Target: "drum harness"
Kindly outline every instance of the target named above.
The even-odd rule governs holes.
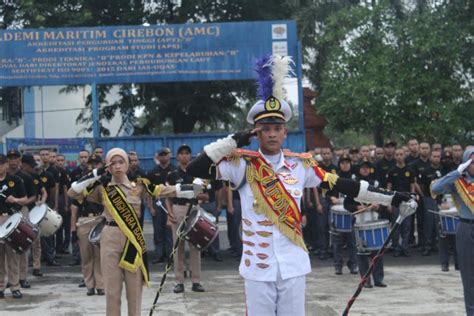
[[[415,213],[417,207],[417,203],[413,200],[405,203],[400,204],[399,211],[400,209],[399,215],[382,247],[378,251],[377,253],[371,261],[368,270],[361,280],[355,292],[348,302],[344,311],[341,315],[345,316],[349,315],[350,309],[357,298],[361,292],[365,284],[368,280],[380,258],[381,258],[387,249],[393,235],[395,231],[399,229],[401,224],[405,218]]]
[[[185,227],[187,226],[187,222],[192,209],[195,204],[197,204],[197,200],[195,199],[191,199],[186,213],[184,217],[183,221],[179,228],[177,232],[177,237],[172,249],[172,251],[169,256],[165,267],[165,271],[163,275],[158,289],[155,296],[152,307],[149,314],[151,316],[156,308],[157,302],[166,280],[167,275],[171,270],[174,261],[174,257],[178,249],[179,243],[184,240],[185,232]]]

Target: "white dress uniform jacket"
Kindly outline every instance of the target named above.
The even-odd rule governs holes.
[[[257,214],[254,210],[254,195],[249,185],[246,181],[246,162],[243,158],[239,158],[238,162],[221,161],[217,166],[219,179],[230,181],[238,190],[241,198],[242,212],[242,229],[243,251],[239,269],[240,274],[243,278],[256,281],[277,282],[278,269],[283,280],[311,273],[310,259],[306,251],[295,244],[279,231],[265,215]],[[311,167],[304,167],[301,158],[285,156],[283,152],[274,156],[266,156],[259,152],[272,167],[287,190],[294,198],[300,211],[301,200],[304,188],[317,186],[322,182]]]

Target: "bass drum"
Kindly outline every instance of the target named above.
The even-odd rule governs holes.
[[[38,237],[39,232],[37,227],[31,224],[26,217],[19,213],[15,213],[8,218],[0,227],[0,239],[12,248],[14,252],[18,254],[22,254],[30,248],[32,244]]]
[[[193,245],[199,250],[202,251],[209,247],[214,240],[218,235],[218,230],[217,226],[215,222],[215,217],[205,211],[201,207],[196,206],[191,210],[185,227],[182,227],[185,221],[183,221],[178,228],[178,232],[183,230],[185,239]]]
[[[45,204],[37,206],[32,209],[29,214],[29,218],[31,223],[38,226],[40,230],[40,236],[45,237],[52,236],[61,226],[63,221],[62,217],[59,213],[54,210],[50,208]]]

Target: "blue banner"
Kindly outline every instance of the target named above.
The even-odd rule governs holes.
[[[162,82],[216,80],[237,80],[254,78],[253,64],[255,59],[267,54],[287,55],[296,57],[297,47],[296,26],[293,21],[266,21],[256,22],[193,24],[149,26],[128,26],[73,28],[9,30],[0,30],[0,86],[34,86],[51,85]]]

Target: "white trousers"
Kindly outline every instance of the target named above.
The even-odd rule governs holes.
[[[280,273],[278,273],[277,282],[271,282],[256,281],[245,279],[245,289],[247,316],[305,316],[305,276],[301,276],[282,280]]]

